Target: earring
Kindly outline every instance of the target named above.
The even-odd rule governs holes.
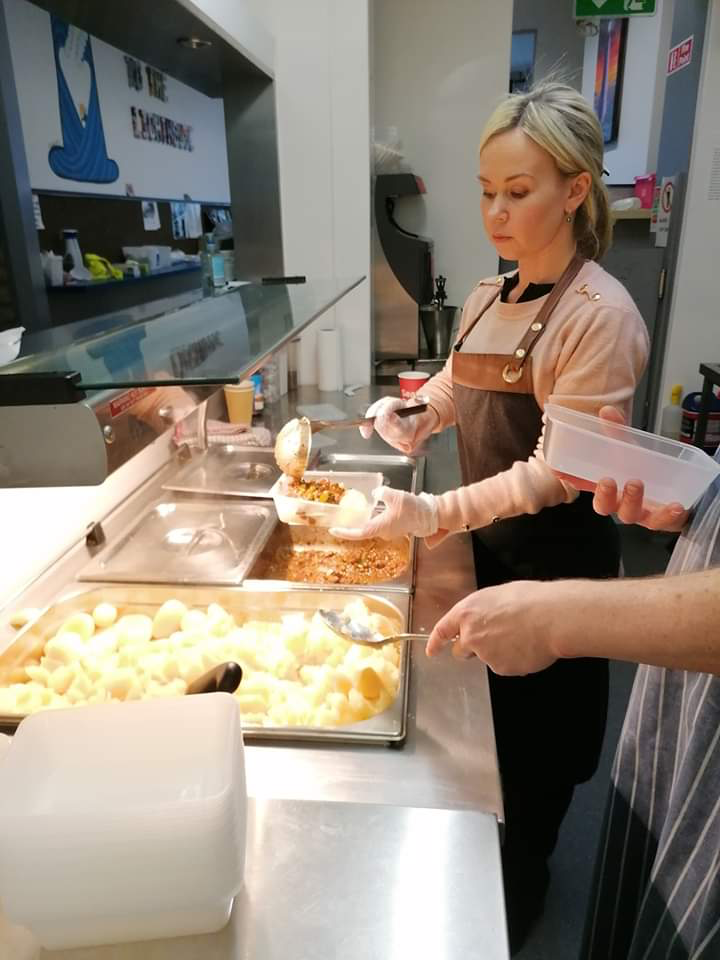
[[[566,213],[566,222],[571,223],[572,223],[573,219],[572,214],[568,213]]]

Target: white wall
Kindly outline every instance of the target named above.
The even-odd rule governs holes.
[[[653,17],[638,16],[629,18],[620,115],[620,125],[617,143],[606,148],[605,162],[610,174],[605,181],[609,184],[633,184],[635,176],[655,171],[664,97],[668,45],[672,22],[673,0],[658,0],[658,11]],[[588,37],[585,42],[585,51],[582,88],[583,95],[592,103],[594,98],[595,68],[598,42],[597,37]]]
[[[251,0],[252,9],[276,37],[275,72],[282,213],[285,272],[317,277],[370,275],[368,14],[367,0]],[[337,325],[342,333],[345,384],[370,382],[370,299],[368,279],[303,335],[299,366],[300,383],[316,383],[316,329]]]
[[[664,404],[674,383],[682,384],[684,394],[701,387],[701,379],[698,370],[700,362],[720,362],[720,314],[716,282],[720,252],[720,190],[710,191],[714,165],[716,184],[720,167],[720,101],[717,94],[720,89],[720,0],[711,0],[700,85],[676,280],[674,290],[661,391]]]
[[[508,87],[513,4],[504,0],[455,0],[450,4],[439,4],[433,0],[376,0],[373,13],[374,97],[374,126],[377,135],[389,127],[396,127],[412,170],[424,180],[428,194],[404,205],[397,215],[402,226],[434,240],[434,273],[446,275],[449,302],[461,305],[478,279],[497,271],[498,256],[484,236],[480,212],[480,190],[475,179],[477,144],[484,121]]]

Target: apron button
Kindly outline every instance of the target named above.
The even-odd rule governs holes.
[[[538,332],[543,329],[543,324],[539,322],[535,322],[531,325],[530,329],[534,332]]]
[[[524,348],[517,348],[514,355],[519,359],[521,359],[525,356],[526,352]]]

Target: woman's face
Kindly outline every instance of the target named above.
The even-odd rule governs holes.
[[[568,213],[573,214],[586,195],[590,175],[581,173],[578,177],[566,177],[559,172],[553,157],[518,128],[491,137],[480,154],[478,178],[483,189],[482,202],[483,221],[487,234],[501,257],[508,260],[522,260],[541,254],[557,240],[571,235],[573,224],[567,222]]]

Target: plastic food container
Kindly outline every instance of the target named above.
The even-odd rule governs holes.
[[[289,494],[290,478],[285,475],[281,476],[271,489],[270,493],[274,501],[278,516],[281,521],[288,524],[324,527],[361,527],[370,519],[379,499],[374,492],[383,482],[383,473],[344,472],[336,471],[306,471],[303,480],[324,479],[345,484],[346,489],[360,490],[367,502],[363,509],[350,509],[340,505],[323,503],[303,499]]]
[[[221,929],[229,919],[232,903],[243,882],[246,830],[246,792],[240,715],[234,697],[223,692],[197,696],[41,712],[22,721],[14,738],[0,738],[0,899],[9,922],[28,928],[46,949],[59,949],[206,933]]]
[[[712,458],[696,447],[632,428],[611,423],[596,417],[548,403],[545,408],[547,420],[544,442],[544,458],[553,470],[594,483],[605,477],[613,478],[620,490],[628,480],[636,479],[645,483],[645,499],[659,505],[679,501],[686,509],[691,506],[720,473],[720,467]]]

